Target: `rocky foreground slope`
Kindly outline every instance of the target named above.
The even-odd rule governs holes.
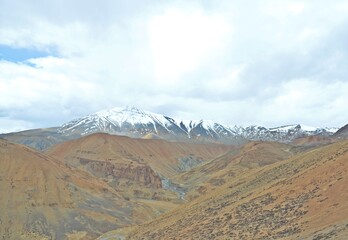
[[[348,141],[342,141],[290,157],[289,159],[260,168],[251,169],[249,172],[235,178],[231,177],[229,181],[213,191],[206,194],[179,208],[143,225],[122,229],[104,235],[98,239],[318,239],[345,239],[348,234],[348,192],[346,188],[348,181]]]
[[[127,201],[116,191],[106,183],[85,172],[69,167],[53,158],[23,146],[0,139],[0,235],[2,239],[93,239],[105,231],[142,221],[155,215],[150,208],[138,203]]]
[[[42,153],[0,138],[0,236],[4,239],[93,239],[112,229],[118,230],[102,236],[101,239],[200,239],[340,239],[347,235],[348,213],[346,184],[348,168],[348,142],[341,137],[324,137],[312,136],[301,138],[291,144],[261,141],[248,143],[241,146],[179,142],[170,142],[159,139],[140,139],[97,133],[61,143]],[[153,138],[152,134],[146,137]]]
[[[83,138],[59,144],[45,153],[39,152],[24,146],[0,138],[0,237],[4,239],[93,239],[105,232],[113,229],[141,223],[178,206],[184,202],[179,196],[175,186],[169,181],[170,177],[210,160],[228,151],[232,146],[217,144],[193,144],[129,138],[104,134],[93,134]]]

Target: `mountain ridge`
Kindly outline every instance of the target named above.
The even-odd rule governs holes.
[[[4,138],[17,143],[24,144],[38,150],[45,150],[56,144],[66,141],[79,138],[83,136],[95,133],[106,133],[114,135],[122,135],[134,138],[145,138],[154,137],[169,141],[173,141],[197,143],[220,143],[234,145],[240,145],[250,141],[272,141],[286,143],[290,143],[299,138],[313,136],[328,137],[333,135],[339,128],[323,128],[309,127],[301,124],[283,125],[279,127],[268,128],[260,125],[253,125],[245,127],[236,125],[226,125],[210,120],[183,120],[163,115],[142,110],[135,107],[126,107],[124,108],[113,108],[96,112],[80,118],[68,122],[59,127],[37,129],[5,134],[0,134],[0,138]]]
[[[235,143],[242,138],[250,140],[266,140],[288,142],[298,137],[317,135],[330,136],[339,128],[321,128],[311,127],[299,124],[285,125],[278,127],[267,128],[259,125],[253,125],[248,127],[224,125],[214,121],[201,119],[199,120],[183,120],[142,110],[135,107],[126,107],[124,108],[114,108],[93,113],[86,116],[69,122],[62,125],[57,131],[63,134],[71,134],[75,132],[84,135],[99,131],[114,134],[123,134],[133,137],[142,137],[147,134],[151,133],[161,136],[161,135],[170,140],[183,140],[192,139],[196,140],[202,138],[213,140],[217,140],[226,143],[233,139]]]

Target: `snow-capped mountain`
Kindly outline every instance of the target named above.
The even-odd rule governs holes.
[[[300,125],[289,125],[273,128],[268,128],[256,125],[247,127],[235,126],[225,126],[210,120],[181,120],[131,107],[125,108],[114,108],[94,113],[82,118],[67,123],[60,127],[58,132],[64,135],[85,135],[98,132],[105,132],[111,134],[124,135],[137,138],[144,137],[150,134],[169,140],[178,140],[208,142],[241,143],[243,140],[263,140],[272,141],[289,142],[296,138],[301,137],[315,135],[330,136],[338,129],[320,128],[316,128]]]
[[[82,118],[64,124],[58,131],[65,135],[77,134],[81,135],[85,135],[98,132],[104,132],[112,134],[123,135],[134,137],[143,137],[149,134],[155,134],[162,138],[173,140],[195,140],[212,142],[216,140],[230,142],[234,142],[240,138],[240,137],[236,135],[228,128],[215,122],[208,120],[180,120],[154,113],[146,111],[133,107],[127,107],[125,108],[114,108],[94,113]]]
[[[319,128],[313,127],[297,124],[293,125],[288,125],[277,127],[272,128],[268,128],[261,126],[257,126],[257,125],[245,127],[235,126],[229,129],[233,129],[236,134],[250,140],[278,141],[281,142],[289,142],[297,138],[302,137],[317,135],[324,136],[329,136],[335,133],[339,128]]]

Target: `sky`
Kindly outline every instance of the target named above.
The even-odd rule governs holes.
[[[247,126],[256,124],[271,127],[297,123],[319,127],[339,127],[348,124],[348,0],[301,0],[224,0],[160,1],[134,0],[130,1],[110,0],[95,1],[89,0],[61,0],[39,1],[0,0],[0,132],[9,132],[35,128],[59,126],[66,122],[100,110],[116,107],[131,106],[181,119],[210,119],[222,124]]]

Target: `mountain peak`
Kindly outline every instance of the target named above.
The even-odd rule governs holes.
[[[126,106],[124,107],[114,107],[109,109],[105,109],[101,111],[96,112],[95,114],[102,116],[112,115],[119,114],[131,113],[134,114],[145,114],[145,111],[142,110],[136,107],[132,106]]]
[[[231,127],[223,125],[211,120],[185,120],[173,118],[159,114],[146,111],[133,106],[127,106],[123,107],[116,107],[109,109],[103,110],[63,125],[59,130],[59,132],[67,135],[72,134],[76,134],[85,135],[98,132],[103,132],[118,135],[126,135],[131,137],[140,138],[150,134],[155,134],[167,140],[194,141],[231,143],[240,142],[241,139],[258,140],[289,142],[296,138],[321,134],[319,135],[326,136],[334,134],[334,128],[317,128],[299,124],[285,125],[278,127],[268,128],[258,125],[246,127],[237,126]]]

